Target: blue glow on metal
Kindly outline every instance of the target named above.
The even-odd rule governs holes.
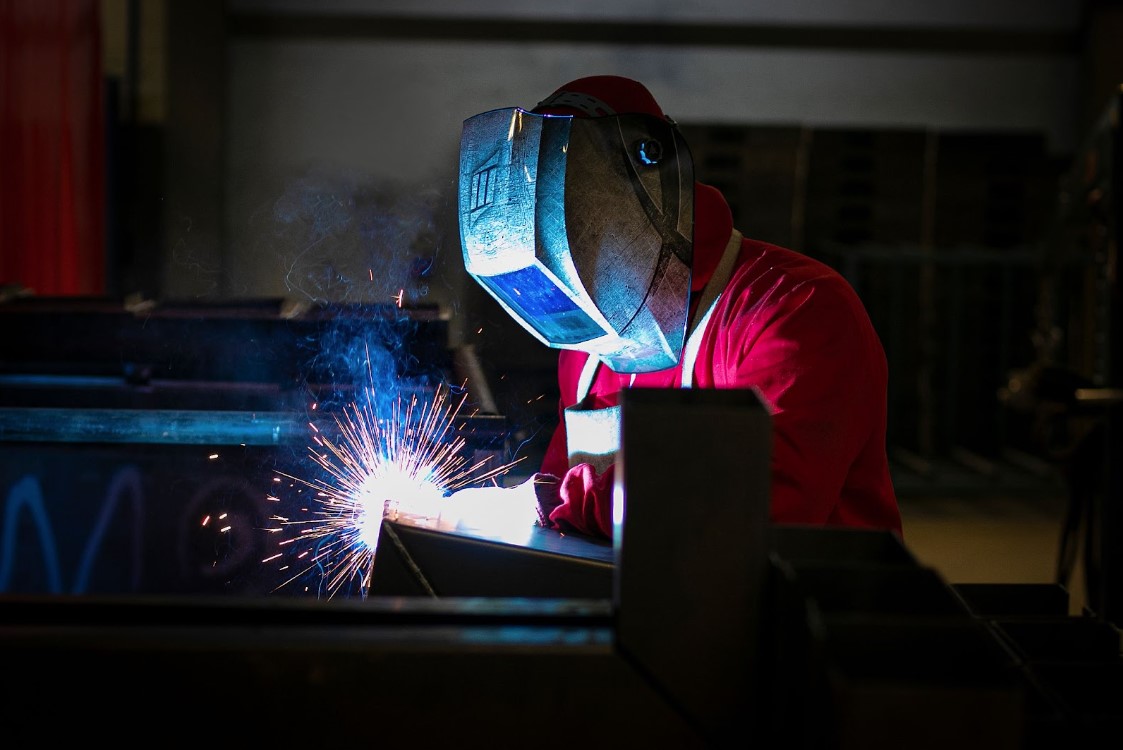
[[[647,372],[673,367],[679,359],[687,323],[692,249],[693,199],[693,166],[686,144],[667,122],[639,115],[589,119],[551,118],[510,108],[482,113],[465,121],[461,138],[459,215],[465,270],[528,331],[551,347],[579,349],[596,355],[617,373]]]
[[[187,410],[24,408],[2,408],[0,412],[0,441],[43,441],[69,443],[109,443],[207,445],[272,445],[305,443],[307,439],[307,419],[299,414],[284,412],[260,412]]]
[[[45,510],[41,487],[35,478],[29,476],[21,479],[9,491],[4,510],[3,536],[0,542],[0,591],[6,591],[11,575],[16,549],[16,532],[20,525],[18,518],[22,509],[26,508],[38,531],[41,550],[51,593],[61,593],[62,581],[54,535]]]
[[[65,591],[60,554],[47,510],[40,480],[35,475],[26,475],[15,482],[9,490],[5,501],[0,539],[0,592],[8,592],[19,544],[31,541],[28,535],[16,536],[26,525],[20,518],[26,514],[36,529],[49,594],[61,594]],[[75,594],[85,594],[111,523],[119,516],[119,507],[126,501],[132,506],[126,516],[132,523],[129,536],[131,543],[131,584],[139,587],[142,549],[143,485],[140,472],[135,466],[125,465],[114,474],[98,513],[97,520],[87,539],[69,591]]]
[[[75,375],[31,374],[6,374],[0,376],[0,385],[17,386],[23,386],[89,388],[119,388],[129,384],[125,378],[118,376]]]
[[[563,645],[569,647],[582,646],[603,647],[611,645],[614,640],[614,632],[609,628],[511,626],[464,628],[459,633],[464,641],[480,644],[517,645]]]

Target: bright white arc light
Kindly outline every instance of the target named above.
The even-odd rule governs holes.
[[[363,481],[355,497],[356,503],[361,509],[361,517],[358,521],[359,537],[371,549],[376,547],[383,516],[400,513],[423,517],[434,517],[439,515],[444,494],[435,483],[415,476],[395,465],[387,464],[379,472],[368,475]]]

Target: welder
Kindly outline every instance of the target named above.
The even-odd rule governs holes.
[[[583,77],[563,85],[530,111],[515,107],[487,111],[465,121],[461,139],[459,205],[461,240],[466,271],[518,322],[545,345],[558,349],[559,421],[539,471],[518,488],[474,488],[451,496],[479,500],[522,497],[535,504],[541,525],[611,538],[614,464],[620,429],[618,401],[622,388],[753,388],[769,411],[773,428],[770,516],[774,522],[890,529],[901,534],[901,521],[886,454],[887,363],[883,348],[857,293],[836,270],[802,253],[744,237],[733,225],[731,209],[719,190],[695,180],[690,150],[679,129],[643,84],[621,76]]]

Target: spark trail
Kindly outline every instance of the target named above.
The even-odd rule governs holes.
[[[333,416],[338,438],[330,438],[312,422],[313,437],[308,453],[325,477],[311,479],[278,472],[279,477],[313,490],[313,500],[305,510],[307,518],[272,517],[280,526],[269,530],[278,534],[294,528],[297,533],[280,542],[287,551],[266,559],[265,563],[281,557],[296,557],[299,571],[276,588],[281,589],[318,568],[329,599],[349,584],[357,581],[363,598],[368,591],[383,517],[395,519],[401,514],[436,520],[446,495],[462,487],[497,478],[510,470],[520,459],[485,470],[491,456],[471,464],[462,454],[467,440],[453,428],[467,397],[467,391],[455,402],[447,386],[439,386],[432,400],[398,396],[385,419],[376,414],[373,396],[363,403],[353,402]]]

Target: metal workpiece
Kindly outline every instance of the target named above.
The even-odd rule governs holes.
[[[617,611],[616,643],[622,654],[635,662],[712,741],[742,745],[761,733],[758,695],[764,687],[758,659],[768,557],[768,517],[770,498],[771,420],[756,394],[752,390],[630,389],[622,392],[622,443],[616,466],[618,484],[615,535],[617,561],[614,600]]]
[[[384,518],[370,585],[370,596],[417,596],[439,598],[487,597],[500,598],[591,600],[608,605],[614,581],[613,547],[610,542],[577,534],[564,534],[537,526],[528,528],[516,539],[464,531],[439,531],[405,519],[394,521]]]

